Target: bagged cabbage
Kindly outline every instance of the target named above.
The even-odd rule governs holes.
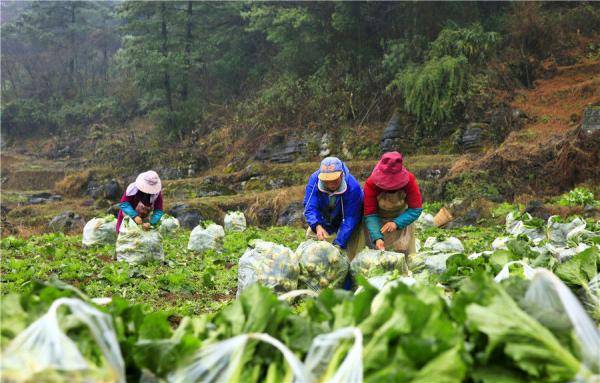
[[[309,383],[314,381],[302,362],[297,358],[291,350],[278,340],[265,333],[250,333],[240,335],[215,343],[207,345],[195,353],[189,364],[182,367],[168,375],[167,383],[185,383],[192,382],[215,383],[243,381],[243,369],[247,361],[244,357],[244,350],[250,340],[263,342],[272,346],[283,355],[293,374],[294,382],[299,383]],[[282,380],[267,373],[266,381],[278,382]]]
[[[158,228],[160,233],[163,235],[167,234],[171,234],[175,232],[180,229],[180,224],[178,219],[174,217],[166,215],[165,215],[160,219]]]
[[[235,212],[228,212],[224,219],[224,228],[226,232],[235,231],[241,231],[239,232],[245,231],[247,226],[246,221],[244,214],[240,210]]]
[[[9,382],[39,381],[50,382],[125,382],[125,365],[113,325],[111,317],[79,299],[62,297],[54,301],[46,314],[41,317],[14,338],[3,352],[0,366],[1,380]],[[78,335],[72,340],[63,326]],[[67,316],[57,310],[66,307],[70,310]]]
[[[317,291],[321,289],[329,287],[333,288],[340,287],[343,283],[349,270],[349,262],[347,256],[331,243],[324,241],[307,240],[299,245],[296,254],[300,263],[300,274],[299,281],[306,285],[310,289]]]
[[[192,251],[203,252],[210,249],[216,250],[221,248],[225,234],[223,227],[216,224],[210,224],[205,228],[200,225],[196,226],[191,232],[187,248]]]
[[[141,226],[137,225],[133,219],[127,216],[122,222],[116,244],[117,261],[124,261],[133,264],[137,264],[144,263],[150,260],[164,260],[164,254],[162,244],[162,237],[156,229],[144,230]]]
[[[114,216],[110,215],[110,216],[99,218],[94,218],[87,222],[83,230],[82,243],[85,247],[102,244],[114,244],[117,238],[116,227],[117,220]]]
[[[404,254],[395,252],[378,250],[365,248],[355,258],[350,265],[351,272],[354,277],[361,275],[368,279],[391,271],[397,270],[403,274],[408,273],[408,268]]]
[[[285,246],[261,240],[253,240],[250,244],[250,246],[241,257],[238,264],[238,283],[237,298],[249,286],[255,283],[259,283],[270,288],[279,293],[297,289],[298,283],[299,267],[297,258],[293,251]]]

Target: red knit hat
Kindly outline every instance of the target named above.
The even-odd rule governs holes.
[[[370,177],[377,187],[389,191],[401,189],[409,183],[409,172],[403,165],[403,157],[398,151],[384,153],[375,167]]]

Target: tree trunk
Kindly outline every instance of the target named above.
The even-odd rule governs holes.
[[[185,50],[184,57],[185,71],[183,85],[181,94],[183,102],[187,101],[188,95],[188,84],[190,76],[191,66],[191,54],[192,32],[192,16],[193,2],[188,0],[187,9],[187,23],[186,27]]]
[[[166,102],[168,110],[167,123],[169,129],[173,128],[173,107],[171,86],[170,75],[168,69],[167,59],[168,57],[168,45],[167,47],[168,39],[166,21],[166,6],[165,2],[161,2],[161,22],[162,44],[162,53],[165,59],[164,74],[164,78],[163,83],[165,91]]]
[[[70,33],[70,43],[71,55],[69,63],[69,78],[71,86],[73,87],[75,80],[74,81],[75,63],[75,15],[76,3],[72,2],[70,7],[71,13],[71,25],[72,29]]]

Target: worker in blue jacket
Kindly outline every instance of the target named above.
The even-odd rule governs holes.
[[[345,250],[350,261],[366,245],[362,229],[362,215],[363,191],[358,181],[350,173],[346,165],[339,159],[335,157],[328,157],[322,160],[320,168],[311,175],[308,182],[303,203],[305,208],[304,215],[309,227],[306,235],[308,239],[326,240]]]

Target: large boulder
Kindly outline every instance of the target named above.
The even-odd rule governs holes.
[[[201,213],[199,209],[191,207],[184,203],[177,203],[168,210],[168,214],[178,219],[181,226],[188,229],[192,229],[196,227],[204,218]]]
[[[596,106],[597,107],[589,107],[584,110],[582,129],[585,133],[590,135],[596,132],[600,131],[600,107]]]
[[[305,224],[304,212],[304,208],[302,202],[291,202],[279,215],[277,219],[277,226],[286,226],[303,227]]]
[[[74,212],[70,211],[66,211],[56,216],[50,221],[48,225],[48,229],[53,232],[61,232],[65,233],[80,232],[82,231],[86,223],[84,219],[79,215]]]
[[[123,190],[119,182],[115,179],[111,179],[106,181],[99,181],[93,180],[88,183],[86,193],[88,195],[94,199],[99,199],[101,198],[110,200],[115,201],[119,200],[122,196]]]
[[[305,139],[291,138],[286,140],[286,136],[277,135],[272,138],[270,142],[260,147],[254,158],[260,161],[269,161],[277,163],[285,163],[292,162],[297,158],[305,154],[307,150],[307,143]]]
[[[31,205],[38,204],[43,204],[49,202],[60,201],[62,200],[62,196],[58,195],[54,195],[50,193],[44,192],[40,193],[37,193],[32,195],[28,197],[27,204]]]
[[[466,152],[472,151],[476,151],[480,149],[482,145],[483,135],[485,130],[487,129],[488,125],[483,123],[469,123],[463,133],[462,133],[460,141],[461,151]]]

